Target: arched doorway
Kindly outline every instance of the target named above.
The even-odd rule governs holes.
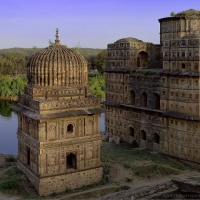
[[[147,107],[147,95],[144,91],[141,96],[141,106],[143,107]]]
[[[153,136],[152,140],[154,141],[152,142],[159,144],[160,142],[160,136],[156,133],[154,133]]]
[[[135,93],[132,89],[130,92],[130,102],[131,104],[135,104]]]
[[[147,67],[148,55],[145,51],[141,51],[138,55],[137,60],[137,67]]]
[[[76,155],[75,155],[71,153],[67,156],[66,161],[67,169],[76,169]]]
[[[160,97],[156,92],[154,95],[154,109],[160,109]]]
[[[146,132],[143,130],[141,130],[140,137],[142,140],[146,140]]]
[[[129,135],[133,137],[134,137],[134,128],[130,127],[129,128]]]

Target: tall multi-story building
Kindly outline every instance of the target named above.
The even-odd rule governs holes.
[[[148,149],[157,151],[189,161],[200,163],[200,106],[199,102],[200,88],[200,22],[199,11],[189,10],[170,17],[159,19],[160,25],[160,44],[156,45],[151,43],[146,43],[134,38],[123,38],[107,46],[108,55],[107,64],[105,71],[106,75],[106,99],[104,103],[107,110],[105,120],[106,131],[119,136],[121,141],[132,143],[135,140],[140,146]]]
[[[18,129],[17,133],[18,141],[18,168],[23,171],[34,186],[40,195],[44,196],[65,191],[69,189],[77,188],[100,181],[102,177],[102,169],[100,159],[100,153],[101,139],[99,127],[100,127],[100,116],[101,112],[100,103],[100,99],[89,94],[87,82],[87,64],[84,58],[76,51],[69,49],[65,46],[60,44],[57,30],[55,43],[33,55],[27,66],[27,73],[28,83],[25,88],[25,93],[19,96],[18,104],[12,108],[18,112]]]

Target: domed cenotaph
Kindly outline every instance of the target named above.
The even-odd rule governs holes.
[[[55,43],[33,55],[27,65],[27,76],[28,82],[25,88],[24,94],[19,95],[17,105],[12,107],[18,114],[18,128],[17,132],[18,142],[18,167],[28,178],[41,196],[47,196],[51,194],[66,191],[66,189],[73,189],[101,181],[102,176],[102,169],[100,159],[100,148],[101,144],[100,127],[100,115],[102,111],[100,107],[100,98],[90,95],[87,83],[88,79],[87,65],[86,61],[77,51],[67,48],[67,46],[61,45],[57,29]]]

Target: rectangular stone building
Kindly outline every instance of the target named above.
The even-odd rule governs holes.
[[[152,150],[157,151],[189,161],[200,163],[200,109],[199,105],[200,65],[200,22],[199,11],[189,10],[170,17],[159,19],[160,25],[160,44],[156,45],[151,43],[146,43],[134,38],[124,38],[108,45],[107,49],[108,53],[107,66],[105,70],[106,74],[106,99],[104,103],[107,110],[105,119],[106,131],[118,136],[120,136],[121,141],[131,143],[135,141],[142,147]]]

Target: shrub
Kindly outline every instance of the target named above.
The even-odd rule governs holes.
[[[16,162],[16,159],[12,156],[7,156],[9,157],[5,157],[5,161],[8,162]]]
[[[101,183],[103,184],[107,184],[105,183],[109,182],[109,175],[111,167],[110,164],[106,163],[103,163],[102,167],[103,165],[103,177]]]
[[[130,187],[126,185],[124,185],[119,188],[122,190],[126,190],[130,189]]]
[[[172,11],[170,14],[171,17],[174,17],[175,15],[174,11],[173,13]]]
[[[126,182],[132,182],[134,180],[131,178],[126,178]]]

